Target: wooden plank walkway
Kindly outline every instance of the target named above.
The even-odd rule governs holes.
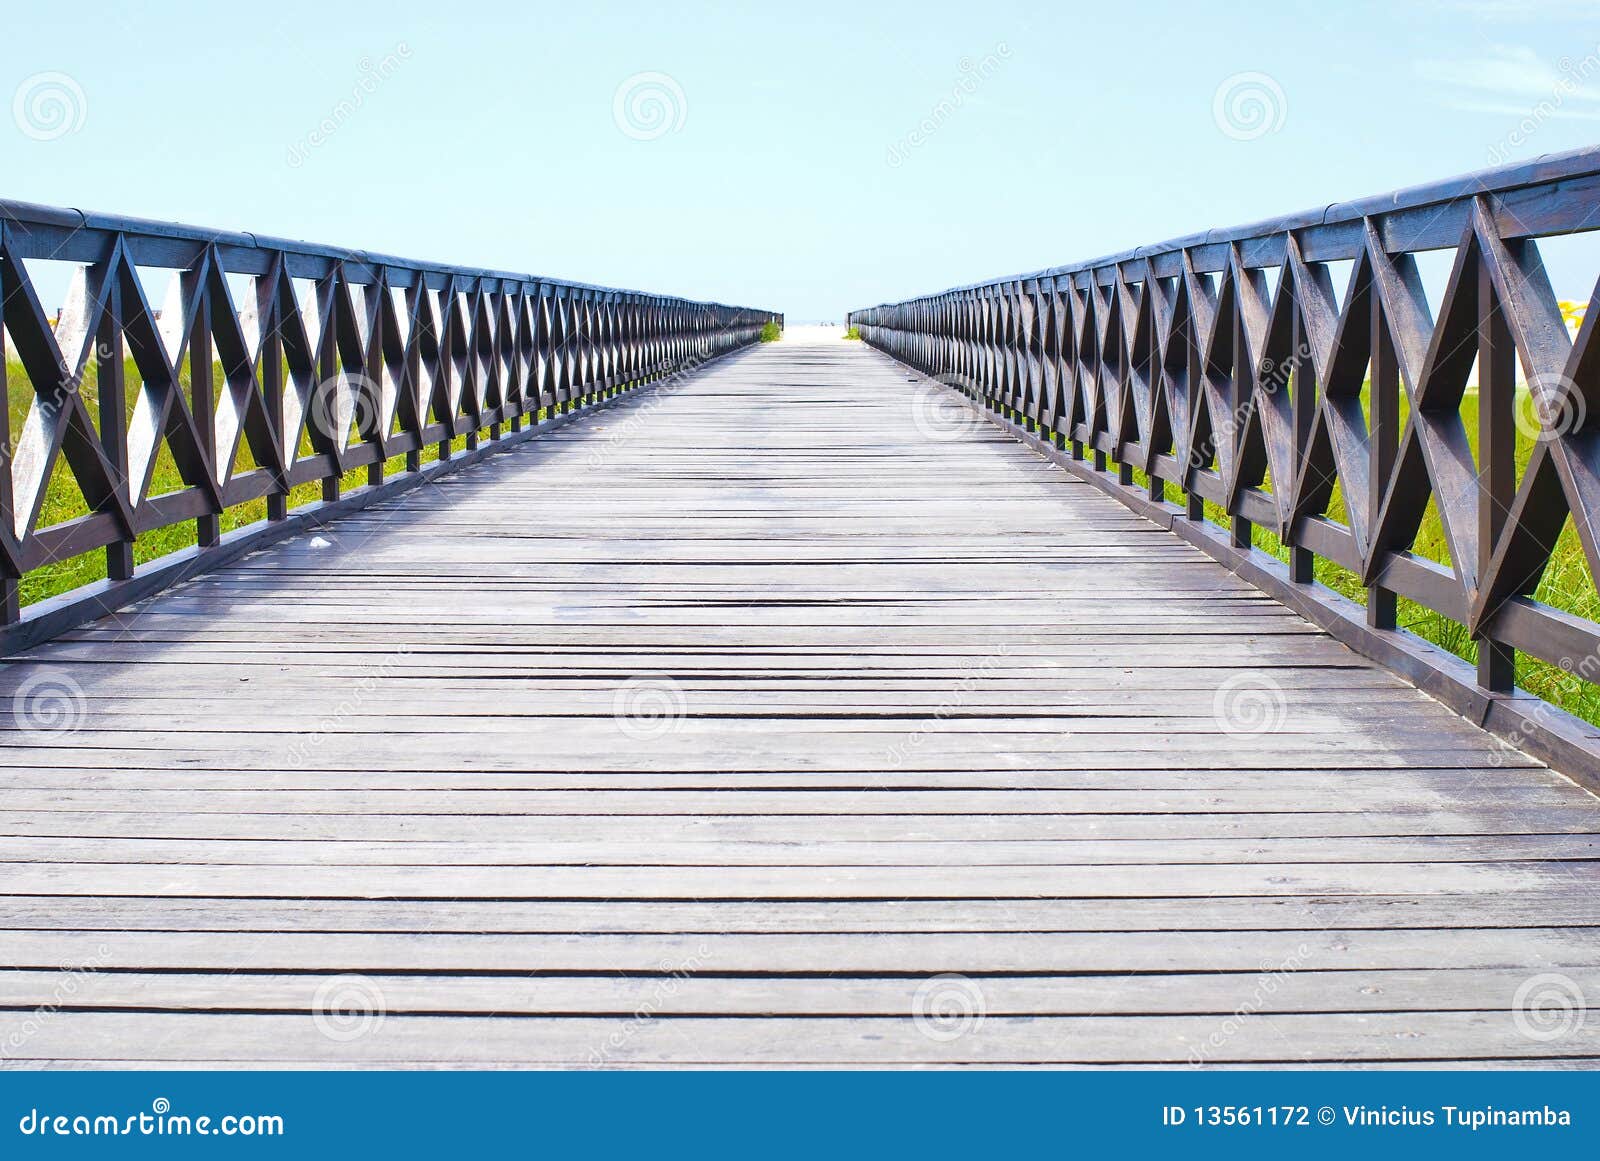
[[[963,423],[900,366],[857,343],[764,345],[323,531],[263,551],[6,665],[0,791],[0,1060],[15,1065],[1153,1064],[1507,1062],[1591,1065],[1600,1057],[1597,1016],[1551,1006],[1600,997],[1600,816],[1595,799],[1353,654],[1184,544],[982,423]]]

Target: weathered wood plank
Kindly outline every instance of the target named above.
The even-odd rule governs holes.
[[[1349,894],[1394,891],[1424,894],[1542,889],[1582,881],[1592,865],[1565,861],[1563,862],[1260,863],[1221,865],[985,866],[931,867],[745,866],[561,866],[376,866],[276,865],[269,874],[254,866],[128,863],[0,863],[0,894],[90,894],[112,885],[120,896],[330,897],[648,899],[887,898],[1198,898],[1218,894],[1280,895]]]
[[[398,1016],[370,1022],[370,1032],[348,1039],[334,1039],[323,1032],[326,1022],[307,1015],[156,1014],[60,1012],[46,1020],[12,1060],[179,1060],[243,1066],[266,1056],[318,1064],[351,1063],[378,1067],[398,1062],[465,1065],[496,1064],[599,1066],[622,1062],[659,1065],[887,1063],[902,1064],[1188,1063],[1193,1059],[1233,1063],[1372,1062],[1593,1058],[1598,1027],[1593,1012],[1576,1034],[1551,1044],[1524,1036],[1509,1012],[1279,1014],[1242,1023],[1231,1036],[1217,1016],[988,1017],[967,1033],[947,1040],[927,1035],[914,1019],[852,1016],[766,1019]]]
[[[424,1014],[631,1016],[641,1012],[656,1016],[908,1016],[917,1011],[922,978],[855,976],[730,976],[708,973],[607,976],[367,975],[364,985],[388,1016]],[[1262,1017],[1282,1013],[1475,1011],[1496,997],[1508,1009],[1527,974],[1516,969],[1361,970],[1098,976],[986,976],[972,979],[986,1017],[1006,1016],[1207,1014],[1231,1017],[1245,1001]],[[315,973],[80,972],[70,995],[63,1001],[60,972],[0,969],[0,1033],[20,1019],[12,1009],[65,1006],[75,1011],[135,1009],[143,1011],[316,1012],[319,992],[340,982],[337,976]],[[1600,988],[1600,968],[1572,968],[1567,975],[1582,992]]]
[[[0,948],[0,968],[89,970],[322,971],[375,973],[408,971],[572,974],[578,972],[801,975],[1125,973],[1175,971],[1284,972],[1371,969],[1487,968],[1556,970],[1600,967],[1600,941],[1594,928],[1376,929],[1333,931],[1228,931],[1032,933],[1012,932],[677,934],[284,933],[11,931]],[[1498,998],[1484,1007],[1503,1007]]]
[[[1198,907],[1193,899],[1061,899],[659,901],[615,900],[588,901],[479,899],[417,900],[320,899],[313,909],[300,898],[117,897],[114,906],[95,896],[0,896],[0,929],[158,931],[644,934],[982,932],[1282,931],[1408,928],[1526,928],[1532,915],[1545,927],[1600,927],[1600,899],[1559,886],[1550,890],[1439,895],[1217,896]]]

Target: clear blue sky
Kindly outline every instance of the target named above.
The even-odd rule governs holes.
[[[413,2],[32,4],[0,39],[0,97],[12,97],[11,118],[0,117],[0,196],[150,216],[783,309],[794,319],[838,318],[848,308],[1353,197],[1597,141],[1600,124],[1600,21],[1594,1],[1442,0],[1437,3],[1143,2],[806,4]],[[647,108],[622,131],[613,112],[619,85],[639,73],[658,73],[672,131],[651,139]],[[83,94],[68,131],[17,104],[39,73],[65,73]],[[1219,128],[1216,94],[1226,78],[1254,72],[1271,130],[1257,136],[1245,90],[1236,121]],[[390,73],[344,115],[338,107],[387,56]],[[1554,110],[1512,138],[1533,107],[1559,94]],[[934,127],[918,145],[909,136],[926,118]],[[316,145],[309,136],[326,119],[335,127]]]

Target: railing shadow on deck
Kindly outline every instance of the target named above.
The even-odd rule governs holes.
[[[1600,149],[1590,149],[1248,225],[852,312],[848,320],[869,344],[973,399],[990,417],[1142,514],[1161,522],[1240,574],[1487,728],[1594,787],[1600,786],[1600,729],[1515,686],[1518,653],[1590,682],[1600,681],[1600,623],[1533,597],[1569,518],[1590,577],[1600,572],[1600,287],[1572,336],[1540,255],[1539,240],[1600,228]],[[1405,601],[1436,614],[1476,647],[1476,666],[1404,630],[1396,613]],[[1436,315],[1425,291],[1417,255],[1435,249],[1454,254]],[[1431,496],[1443,534],[1444,561],[1419,551]],[[1351,580],[1347,596],[1317,581],[1331,565]],[[1462,414],[1475,382],[1477,418]]]
[[[0,298],[3,302],[0,389],[27,394],[25,415],[14,432],[10,408],[0,409],[0,653],[14,652],[284,536],[392,495],[570,421],[628,392],[753,343],[781,314],[502,271],[426,263],[334,247],[0,200]],[[23,608],[18,582],[37,569],[103,549],[105,579]],[[76,272],[59,319],[48,317],[29,273],[29,262],[69,263]],[[191,546],[136,565],[138,538],[179,525],[192,526]],[[171,277],[163,308],[153,308],[143,283],[152,273]],[[46,520],[48,496],[79,492],[67,518]],[[158,459],[176,468],[168,490],[154,495]],[[264,509],[263,518],[223,532],[252,506]]]

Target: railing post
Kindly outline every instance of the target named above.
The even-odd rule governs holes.
[[[385,477],[384,443],[390,434],[384,428],[383,384],[387,368],[383,345],[384,313],[393,306],[387,280],[382,270],[374,270],[374,281],[363,288],[362,309],[368,321],[368,344],[364,355],[363,378],[360,389],[366,396],[366,415],[361,414],[361,404],[357,403],[358,418],[363,420],[362,438],[374,442],[378,457],[367,467],[367,483],[369,487],[381,486]]]
[[[291,292],[278,285],[263,295],[258,282],[257,297],[260,324],[263,329],[260,362],[264,408],[272,441],[284,470],[284,477],[274,480],[266,498],[266,512],[268,521],[280,521],[286,518],[289,486],[288,469],[293,460],[295,434],[285,431],[285,374],[282,333],[283,313],[281,298]],[[286,288],[292,285],[280,272],[281,286]],[[219,478],[223,475],[219,465]]]
[[[483,288],[481,280],[474,291],[466,295],[467,316],[463,321],[463,352],[462,381],[458,414],[467,424],[464,434],[464,446],[467,453],[476,450],[479,444],[479,424],[485,385],[479,372],[478,343],[482,313]],[[466,408],[470,405],[474,412],[468,416]]]
[[[401,391],[403,399],[407,395],[415,418],[414,437],[419,445],[406,453],[406,472],[419,472],[422,466],[421,432],[426,428],[430,402],[423,390],[422,363],[422,326],[427,303],[425,277],[418,272],[414,287],[408,287],[405,294],[406,306],[412,320],[408,328]]]
[[[1376,280],[1370,288],[1370,361],[1369,374],[1370,448],[1368,504],[1369,554],[1381,551],[1376,534],[1385,488],[1395,469],[1399,437],[1399,379],[1397,358]],[[1397,598],[1395,592],[1375,583],[1367,588],[1367,624],[1374,629],[1391,630],[1397,625]]]
[[[1488,260],[1480,255],[1477,265],[1478,353],[1479,396],[1478,531],[1477,575],[1479,580],[1488,575],[1490,562],[1515,494],[1515,350],[1508,321],[1497,299]],[[1477,679],[1480,686],[1490,691],[1509,692],[1515,685],[1515,654],[1512,648],[1486,635],[1478,637]]]
[[[321,330],[315,364],[319,395],[313,398],[314,408],[320,400],[324,423],[336,419],[338,412],[336,399],[330,400],[328,394],[337,390],[338,362],[338,331],[340,320],[337,299],[338,289],[336,275],[330,274],[318,284],[319,312],[325,315],[325,324]],[[324,502],[336,502],[341,496],[341,482],[337,450],[344,443],[347,432],[333,431],[328,433],[333,458],[329,473],[321,481],[321,495]],[[317,413],[313,410],[313,423]]]
[[[533,316],[529,308],[528,285],[519,282],[514,293],[515,324],[513,341],[510,350],[510,380],[507,393],[509,398],[511,383],[515,384],[515,403],[510,407],[509,430],[512,434],[522,431],[524,414],[528,409],[529,390],[533,380],[530,331]]]
[[[1132,465],[1126,461],[1121,429],[1127,419],[1123,409],[1130,406],[1129,394],[1125,389],[1131,378],[1131,362],[1125,334],[1117,343],[1116,368],[1114,389],[1118,396],[1118,430],[1109,432],[1116,457],[1117,479],[1120,486],[1131,487],[1134,483]],[[1114,308],[1121,316],[1122,308],[1119,289],[1120,281],[1113,286]],[[1127,328],[1135,324],[1135,320],[1120,318],[1121,328]]]
[[[210,294],[203,282],[195,285],[195,316],[189,320],[190,404],[202,451],[220,487],[225,489],[231,465],[218,462],[219,453],[216,445],[213,319]],[[202,547],[214,546],[221,539],[219,514],[205,514],[196,518],[197,544]],[[181,383],[174,388],[181,393]]]
[[[1291,343],[1293,348],[1286,386],[1292,391],[1291,410],[1297,467],[1308,450],[1315,413],[1316,393],[1320,386],[1316,380],[1315,369],[1306,351],[1303,319],[1298,307],[1292,311]],[[1293,543],[1295,533],[1292,511],[1289,521],[1283,531],[1283,542],[1288,549],[1290,581],[1307,585],[1314,580],[1314,553]],[[1274,488],[1292,487],[1293,481],[1275,481]],[[1296,283],[1295,293],[1298,300],[1303,291]]]
[[[1231,441],[1236,464],[1243,445],[1244,418],[1252,401],[1254,366],[1248,349],[1243,302],[1248,274],[1235,246],[1234,274],[1237,280],[1234,290],[1232,309],[1232,423],[1225,437]],[[1230,513],[1230,542],[1237,549],[1248,553],[1252,546],[1252,527],[1249,521],[1237,513]]]
[[[15,450],[10,427],[9,407],[0,407],[0,519],[8,533],[15,529],[16,523],[12,462]],[[0,577],[0,624],[15,624],[20,618],[20,576],[12,576],[9,566]],[[0,398],[11,399],[7,372],[9,364],[8,338],[7,329],[0,325]],[[0,260],[0,304],[7,302],[14,289],[11,283],[11,273],[6,262]],[[4,243],[6,224],[0,221],[0,243]],[[0,308],[0,324],[4,321],[4,311]]]
[[[130,496],[126,401],[125,348],[122,326],[124,298],[114,266],[121,240],[106,262],[107,278],[104,309],[96,331],[97,388],[99,403],[100,441],[112,473],[111,484],[114,492],[126,497]],[[107,578],[114,581],[132,578],[134,568],[133,539],[129,534],[105,546]]]

